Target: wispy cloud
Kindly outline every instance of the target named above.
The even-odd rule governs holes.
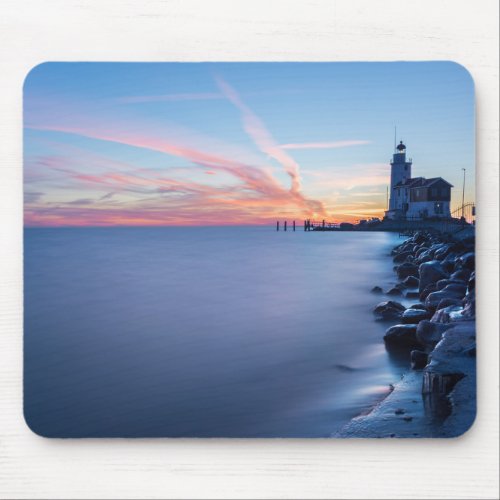
[[[116,99],[117,102],[126,103],[137,103],[160,102],[193,101],[191,100],[210,100],[225,99],[222,94],[214,92],[202,92],[198,93],[178,93],[158,95],[134,96],[121,97]]]
[[[261,151],[278,161],[284,168],[292,180],[291,192],[299,192],[301,187],[300,180],[300,168],[297,162],[283,150],[275,140],[263,122],[243,101],[237,91],[221,78],[216,76],[216,81],[221,91],[227,98],[240,111],[243,127]]]
[[[332,149],[348,147],[359,145],[363,145],[370,144],[372,141],[364,140],[346,140],[342,141],[318,142],[299,143],[295,143],[283,144],[279,146],[283,149],[291,150],[306,149]]]

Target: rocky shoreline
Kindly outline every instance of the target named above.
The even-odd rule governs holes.
[[[408,360],[408,370],[387,397],[366,414],[355,418],[337,433],[335,437],[455,437],[467,431],[474,421],[476,410],[476,350],[475,305],[475,239],[473,230],[465,230],[453,236],[420,231],[393,249],[394,270],[398,278],[398,284],[385,292],[391,299],[376,304],[373,312],[378,320],[395,323],[387,328],[384,339],[387,350]],[[409,308],[397,301],[397,297],[416,301]],[[374,286],[372,293],[383,294],[383,289]]]

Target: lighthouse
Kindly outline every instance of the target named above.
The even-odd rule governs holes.
[[[401,140],[393,155],[393,159],[391,162],[391,172],[390,195],[390,199],[389,210],[399,210],[403,209],[403,197],[399,196],[399,190],[394,190],[397,185],[405,184],[407,180],[411,179],[411,172],[412,162],[410,158],[407,162],[406,155],[406,147]]]
[[[406,158],[406,147],[402,140],[395,149],[391,163],[390,196],[389,209],[384,213],[387,219],[417,220],[450,218],[450,202],[452,185],[441,177],[427,179],[422,177],[411,178],[412,161]]]

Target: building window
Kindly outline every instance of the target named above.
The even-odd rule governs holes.
[[[418,199],[420,191],[419,189],[416,189],[416,196]]]
[[[444,212],[444,210],[443,203],[439,202],[436,202],[434,205],[434,210],[435,214],[443,214]]]

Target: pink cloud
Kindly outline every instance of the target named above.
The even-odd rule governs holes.
[[[323,216],[325,212],[321,202],[305,198],[301,193],[283,188],[273,176],[266,170],[217,155],[200,151],[193,148],[169,142],[163,139],[142,136],[128,132],[99,130],[96,126],[89,129],[66,127],[45,126],[37,128],[76,134],[96,139],[115,142],[152,150],[184,158],[212,172],[225,172],[239,180],[241,184],[237,189],[215,188],[191,182],[183,182],[162,177],[158,172],[145,169],[131,173],[115,172],[107,172],[103,174],[82,174],[66,169],[67,174],[82,182],[98,185],[103,189],[116,191],[125,190],[138,191],[149,188],[149,192],[160,189],[206,196],[213,196],[217,195],[217,199],[211,199],[209,203],[214,203],[220,206],[233,206],[236,202],[232,199],[225,203],[223,197],[237,192],[240,206],[244,204],[255,207],[256,205],[277,208],[281,205],[293,209],[298,217],[311,217],[315,214]],[[192,206],[192,210],[198,211],[202,209],[200,203]],[[259,199],[259,203],[255,204],[255,199]],[[275,216],[274,212],[267,217]]]

